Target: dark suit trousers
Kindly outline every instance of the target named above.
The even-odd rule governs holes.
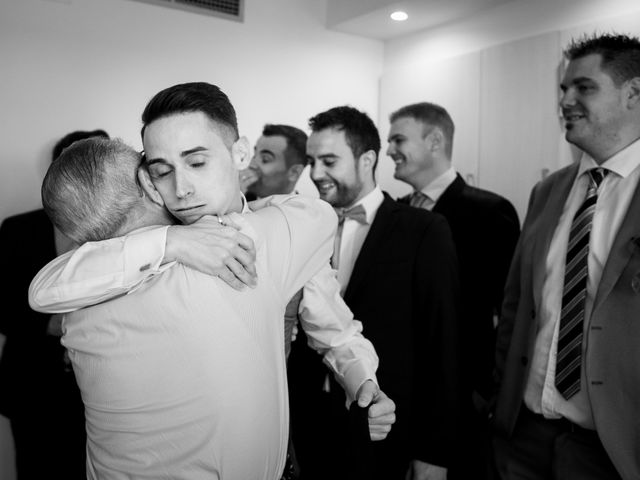
[[[547,420],[541,415],[535,414],[523,405],[512,436],[509,440],[498,437],[494,438],[494,443],[497,467],[500,477],[505,480],[622,480],[607,455],[596,432],[580,428],[563,419],[557,420]]]

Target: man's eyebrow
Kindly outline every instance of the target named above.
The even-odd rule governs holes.
[[[268,149],[262,149],[258,151],[260,152],[258,153],[263,154],[268,154],[274,157],[276,157],[275,156],[274,152]]]
[[[181,152],[180,156],[183,158],[191,154],[209,150],[205,147],[201,146],[197,146],[197,147],[192,148]]]
[[[334,159],[339,158],[338,155],[337,155],[333,153],[329,153],[325,154],[319,155],[316,157],[323,160],[328,159]]]
[[[209,150],[206,147],[198,146],[181,152],[180,155],[181,158],[185,158],[191,154]],[[167,160],[161,157],[154,158],[150,158],[145,155],[145,159],[144,164],[148,166],[158,163],[168,163]]]
[[[595,81],[591,78],[582,76],[584,77],[579,77],[573,78],[569,84],[570,85],[576,85],[582,83],[588,82],[591,83]],[[561,82],[560,87],[561,89],[565,89],[569,87],[568,86],[565,82]]]

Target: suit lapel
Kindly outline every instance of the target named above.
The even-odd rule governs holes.
[[[433,211],[438,213],[445,214],[452,203],[456,204],[455,199],[460,197],[466,185],[466,184],[460,175],[456,174],[455,180],[446,188],[434,206]]]
[[[388,236],[393,226],[393,212],[398,208],[394,201],[384,192],[384,199],[378,210],[365,240],[356,260],[344,297],[346,303],[349,304],[351,298],[368,276],[368,272],[375,263],[375,261],[384,245],[384,242]]]
[[[626,265],[635,249],[640,249],[637,242],[640,237],[640,223],[638,219],[640,218],[640,182],[636,188],[626,214],[614,241],[602,274],[602,277],[597,291],[593,310],[595,311],[598,307],[607,297],[616,283]]]
[[[533,271],[533,290],[535,297],[535,305],[540,305],[542,288],[546,272],[546,260],[551,242],[570,191],[579,168],[578,163],[567,169],[566,173],[558,178],[556,184],[549,187],[548,197],[543,207],[539,212],[539,224],[536,229],[537,233],[533,236],[537,241],[533,247],[532,259]],[[546,192],[540,192],[540,194],[545,196]]]

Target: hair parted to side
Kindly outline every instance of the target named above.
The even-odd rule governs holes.
[[[235,110],[228,97],[220,88],[215,85],[204,82],[193,82],[174,85],[159,92],[148,102],[142,114],[143,126],[141,132],[142,137],[147,126],[160,118],[176,114],[201,112],[223,129],[229,146],[238,139],[239,135]]]
[[[41,191],[44,209],[53,223],[60,231],[78,244],[111,238],[127,220],[134,209],[141,200],[141,190],[137,182],[137,169],[140,164],[140,154],[120,140],[94,137],[77,141],[63,151],[61,155],[50,166],[45,176]]]
[[[302,130],[292,126],[280,124],[266,124],[263,129],[262,135],[267,137],[276,136],[281,136],[285,138],[287,142],[287,147],[285,151],[285,160],[287,168],[297,164],[306,165],[307,161],[306,150],[307,135]]]
[[[447,110],[439,105],[428,102],[420,102],[402,107],[390,115],[390,122],[392,123],[401,118],[411,118],[426,125],[422,135],[426,136],[433,127],[437,127],[441,129],[444,135],[446,144],[445,153],[449,159],[451,158],[453,146],[453,140],[455,129],[453,121]]]
[[[71,132],[66,135],[59,140],[55,145],[52,152],[52,162],[62,153],[62,151],[66,148],[75,142],[84,139],[94,137],[109,138],[107,132],[101,129],[97,129],[92,131],[86,131],[80,130]]]
[[[350,106],[339,106],[318,114],[313,117],[309,120],[309,125],[313,133],[330,128],[344,132],[346,140],[355,158],[359,158],[362,154],[368,151],[374,151],[376,158],[373,168],[373,172],[375,172],[381,144],[378,131],[374,123],[368,115]]]
[[[599,54],[602,58],[601,68],[609,74],[617,87],[626,81],[636,77],[640,77],[640,41],[638,37],[612,33],[610,34],[599,34],[585,35],[572,41],[564,51],[565,58],[571,61],[593,54]]]

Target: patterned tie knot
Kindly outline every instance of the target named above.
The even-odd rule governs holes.
[[[424,193],[420,191],[414,191],[411,195],[409,204],[414,207],[421,208],[430,200],[429,196],[428,196]]]
[[[341,208],[337,210],[338,220],[339,218],[339,224],[342,224],[346,218],[349,218],[357,221],[362,224],[367,224],[366,211],[362,204],[359,204],[355,206],[348,209]]]
[[[590,181],[589,190],[594,190],[594,195],[598,189],[603,180],[609,172],[609,170],[601,167],[593,168],[587,171],[590,177]]]

